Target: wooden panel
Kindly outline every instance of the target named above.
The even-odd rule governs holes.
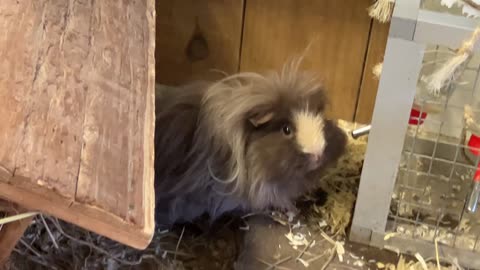
[[[0,38],[0,131],[0,196],[29,208],[45,212],[135,247],[145,247],[153,235],[153,200],[154,64],[154,0],[122,1],[5,0],[0,2],[0,23],[3,33]]]
[[[370,123],[373,112],[378,86],[378,79],[374,77],[372,70],[375,65],[383,61],[383,58],[386,46],[390,24],[384,24],[374,21],[371,32],[364,72],[358,100],[358,104],[356,110],[355,121],[361,123],[366,124]]]
[[[323,78],[331,100],[329,115],[347,120],[353,120],[368,38],[370,23],[371,21],[366,11],[372,1],[366,0],[339,0],[335,1],[325,0],[248,0],[246,4],[244,34],[241,58],[241,71],[263,71],[267,69],[278,69],[290,58],[303,51],[309,43],[315,40],[304,62],[304,67],[315,71]]]
[[[206,0],[202,1],[194,0],[156,0],[157,10],[157,36],[156,63],[157,79],[158,83],[175,85],[183,83],[188,80],[199,79],[218,78],[218,74],[212,73],[210,69],[217,69],[229,73],[237,72],[241,39],[243,4],[243,0]]]

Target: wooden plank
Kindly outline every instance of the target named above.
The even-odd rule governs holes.
[[[34,217],[28,217],[28,218],[5,224],[2,227],[0,224],[0,269],[2,269],[2,266],[7,263],[9,257],[14,248],[19,240],[23,235],[25,231],[32,222]],[[20,213],[20,209],[12,204],[13,203],[8,203],[10,209],[14,209],[7,212],[8,215],[14,215]],[[3,204],[6,202],[0,200],[0,203]]]
[[[169,85],[175,85],[183,83],[188,80],[218,78],[218,74],[210,72],[213,68],[229,73],[235,73],[238,69],[242,26],[243,6],[244,0],[206,0],[202,1],[192,0],[156,0],[157,12],[157,35],[156,39],[157,43],[156,58],[157,82]]]
[[[30,3],[22,2],[15,5],[13,1],[2,1],[0,4],[0,20],[2,32],[0,36],[0,68],[3,72],[0,72],[0,99],[1,103],[0,110],[0,142],[2,142],[0,149],[0,172],[9,174],[13,174],[16,169],[17,153],[22,152],[16,150],[20,147],[26,131],[25,123],[28,119],[30,107],[22,104],[27,103],[31,104],[36,99],[35,95],[27,99],[27,94],[31,88],[36,74],[35,70],[37,65],[35,58],[39,50],[31,46],[37,38],[36,29],[28,25],[40,25],[42,17],[40,13],[38,16],[25,17],[21,20],[19,20],[21,13],[30,14],[41,5],[38,3]],[[13,55],[10,53],[17,50],[24,53]],[[30,84],[29,88],[22,86]],[[21,33],[16,30],[22,29]],[[15,89],[15,91],[8,90]]]
[[[372,27],[368,49],[360,91],[355,117],[355,121],[359,123],[366,124],[370,123],[374,108],[379,81],[374,76],[372,72],[375,65],[383,61],[383,58],[386,46],[390,24],[384,24],[374,21]]]
[[[314,41],[311,48],[311,52],[304,61],[304,67],[315,71],[323,78],[331,100],[331,105],[328,111],[330,116],[347,120],[353,120],[368,39],[370,20],[366,11],[372,1],[366,0],[339,0],[335,1],[323,0],[248,0],[246,4],[246,9],[241,60],[241,71],[263,71],[269,69],[278,69],[290,58],[303,51],[310,42]]]
[[[0,23],[3,33],[0,38],[0,69],[0,160],[0,196],[29,208],[53,215],[134,247],[143,248],[148,244],[153,234],[153,207],[154,203],[153,176],[154,94],[155,7],[153,0],[130,1],[86,1],[38,0],[20,1],[8,0],[0,2]]]
[[[140,119],[139,111],[146,106],[145,89],[147,85],[148,55],[143,44],[148,33],[142,29],[148,29],[145,20],[136,14],[145,14],[145,8],[140,5],[113,5],[107,1],[99,1],[92,11],[100,14],[101,10],[109,9],[110,16],[115,17],[114,23],[121,27],[108,27],[94,29],[91,34],[91,38],[99,44],[90,50],[91,69],[85,74],[89,78],[89,89],[85,102],[85,108],[83,140],[85,144],[82,150],[81,158],[82,162],[79,174],[76,199],[82,202],[101,206],[110,212],[122,218],[131,219],[135,224],[143,225],[143,220],[133,214],[139,214],[143,211],[135,211],[135,207],[142,207],[142,194],[136,198],[132,197],[137,189],[143,190],[143,156],[137,154],[143,152],[144,141],[143,132],[146,123]],[[119,185],[114,185],[109,181],[118,181]],[[141,29],[141,33],[136,33],[137,29]]]

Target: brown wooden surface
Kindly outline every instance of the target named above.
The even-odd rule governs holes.
[[[241,60],[241,70],[247,71],[262,71],[268,69],[278,69],[291,57],[303,51],[310,42],[314,41],[304,63],[304,67],[314,70],[323,78],[331,100],[329,115],[346,120],[353,120],[362,72],[371,21],[366,11],[367,7],[371,4],[371,0],[339,0],[335,1],[325,0],[248,0],[246,4],[246,9]]]
[[[364,72],[359,95],[355,118],[355,121],[364,124],[370,124],[375,103],[378,86],[378,79],[374,77],[372,70],[374,66],[383,61],[384,54],[388,37],[390,23],[384,24],[374,21],[372,27],[366,60],[364,68]]]
[[[218,78],[218,74],[212,73],[210,69],[217,69],[229,73],[235,73],[238,69],[241,40],[243,5],[243,0],[205,0],[201,1],[195,0],[156,0],[157,10],[157,38],[156,61],[157,82],[164,84],[176,85],[192,79]]]
[[[6,264],[11,253],[21,237],[22,237],[25,231],[32,222],[34,217],[29,217],[24,219],[2,225],[0,225],[0,269],[2,269],[2,266]],[[24,210],[20,211],[18,207],[9,202],[7,202],[0,200],[0,212],[6,213],[8,215],[14,215],[19,214],[25,212]],[[0,216],[1,219],[4,216]]]
[[[27,208],[42,211],[137,248],[144,248],[149,242],[153,233],[153,180],[154,84],[154,25],[155,13],[153,0],[131,1],[118,1],[6,0],[0,2],[0,25],[3,33],[0,37],[0,143],[0,197],[16,202]]]

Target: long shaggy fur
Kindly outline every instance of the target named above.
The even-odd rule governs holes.
[[[299,71],[299,61],[293,61],[280,72],[263,75],[255,73],[241,73],[227,77],[215,83],[197,82],[175,90],[164,90],[157,98],[155,145],[156,156],[155,163],[155,183],[157,202],[157,223],[168,224],[179,221],[190,221],[207,211],[213,219],[227,211],[238,209],[264,209],[268,207],[292,208],[292,200],[311,186],[314,181],[305,179],[314,176],[306,171],[304,156],[290,142],[286,143],[276,130],[268,132],[258,131],[248,122],[249,118],[268,111],[275,111],[274,119],[285,112],[295,109],[304,109],[312,105],[320,116],[323,112],[326,100],[321,86],[313,75]],[[325,137],[327,145],[324,151],[325,160],[319,170],[337,159],[343,153],[346,137],[331,121],[325,121]]]

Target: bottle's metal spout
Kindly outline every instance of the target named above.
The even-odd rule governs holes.
[[[367,126],[362,127],[352,131],[351,134],[351,136],[355,139],[356,139],[362,136],[369,134],[371,127],[371,125],[367,125]]]

